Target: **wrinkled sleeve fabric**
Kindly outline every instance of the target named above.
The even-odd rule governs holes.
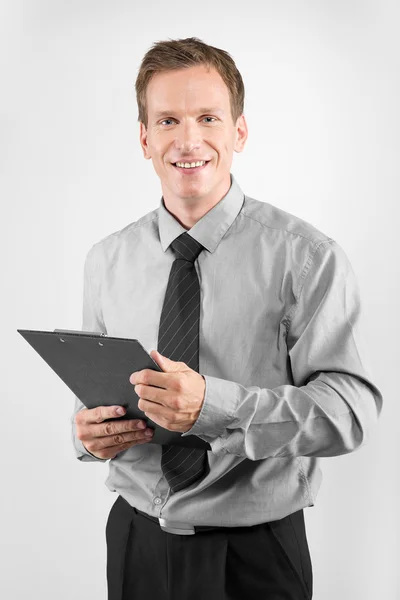
[[[320,457],[336,456],[352,452],[366,443],[379,417],[382,407],[382,395],[367,375],[361,360],[361,343],[359,338],[361,310],[359,290],[353,270],[345,253],[334,240],[330,239],[314,245],[301,272],[295,303],[287,316],[287,329],[286,342],[293,383],[269,389],[242,386],[238,383],[205,375],[206,393],[201,412],[193,427],[183,435],[196,435],[210,443],[212,451],[232,454],[254,460],[272,457],[293,457],[297,456]]]
[[[84,265],[83,284],[83,297],[82,330],[84,331],[101,332],[106,333],[106,329],[103,320],[100,303],[100,291],[99,287],[100,281],[96,253],[97,249],[95,244],[89,251],[86,257]],[[84,446],[81,440],[76,437],[76,430],[75,415],[82,409],[87,407],[75,395],[75,404],[73,413],[71,417],[71,426],[72,440],[76,456],[80,460],[84,462],[105,462],[109,459],[100,459],[89,452]]]

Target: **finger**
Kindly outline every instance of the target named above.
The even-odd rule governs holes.
[[[121,407],[115,406],[99,406],[92,409],[84,408],[79,411],[76,415],[76,420],[77,424],[85,425],[94,423],[98,423],[110,418],[115,418],[121,416],[115,411]]]
[[[101,423],[109,419],[117,419],[126,414],[126,408],[116,405],[114,406],[100,406],[90,409],[85,408],[80,410],[76,415],[76,420],[77,424],[83,425],[87,425],[95,423]],[[122,408],[124,412],[122,415],[117,412],[117,410]]]
[[[112,408],[117,407],[97,407],[94,409],[83,409],[77,413],[75,417],[76,425],[76,434],[78,438],[83,441],[89,441],[94,438],[109,436],[124,432],[131,431],[141,430],[145,429],[146,424],[143,420],[137,419],[132,420],[122,419],[117,419],[115,415],[110,420],[109,416]],[[98,421],[100,417],[98,415],[102,412],[103,416],[108,416],[106,420]],[[97,409],[108,409],[101,411]]]
[[[125,415],[126,411],[125,407],[116,405],[112,406],[99,406],[93,409],[93,413],[89,416],[93,418],[93,423],[100,423],[108,419],[113,419],[118,418]],[[118,411],[122,409],[123,411],[122,415]]]
[[[151,418],[151,415],[155,415],[165,420],[183,419],[187,418],[187,413],[183,413],[180,415],[177,411],[155,401],[151,401],[141,397],[138,403],[138,408]]]
[[[150,386],[156,387],[162,389],[169,389],[171,382],[170,373],[161,372],[151,369],[146,369],[141,372],[139,377],[140,383],[145,385]],[[138,382],[132,385],[138,385],[139,381]],[[132,372],[131,377],[135,374]],[[128,380],[132,383],[131,379]]]
[[[88,451],[99,458],[104,459],[115,458],[118,453],[136,445],[148,443],[152,440],[152,435],[146,436],[143,431],[139,432],[132,432],[129,434],[124,434],[126,441],[120,445],[110,444],[110,437],[96,439],[94,443],[90,443],[83,444]]]
[[[97,448],[104,449],[110,447],[121,446],[127,443],[130,443],[134,441],[147,440],[151,439],[153,435],[148,435],[143,431],[137,430],[135,431],[126,432],[122,433],[118,433],[112,436],[108,436],[102,437],[96,439],[95,444]]]
[[[142,421],[138,420],[124,420],[120,421],[113,419],[104,423],[96,424],[92,424],[90,427],[91,434],[95,437],[103,437],[112,436],[117,434],[121,434],[125,432],[139,431],[142,432],[146,428],[146,424]]]

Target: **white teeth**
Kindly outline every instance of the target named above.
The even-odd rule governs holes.
[[[202,166],[207,163],[205,162],[207,161],[197,161],[199,162],[188,163],[184,163],[178,162],[177,161],[176,166],[184,168],[192,168],[200,166]]]

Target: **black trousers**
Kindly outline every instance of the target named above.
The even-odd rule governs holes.
[[[192,535],[179,535],[163,531],[159,524],[140,514],[120,494],[110,511],[106,526],[108,600],[308,600],[312,598],[312,565],[306,536],[303,509],[281,519],[248,527],[222,527],[199,531]]]

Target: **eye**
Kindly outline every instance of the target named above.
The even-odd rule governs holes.
[[[161,125],[167,121],[173,121],[173,119],[165,119],[160,123]],[[215,122],[216,118],[212,117],[204,117],[203,120],[206,119],[214,119]]]

